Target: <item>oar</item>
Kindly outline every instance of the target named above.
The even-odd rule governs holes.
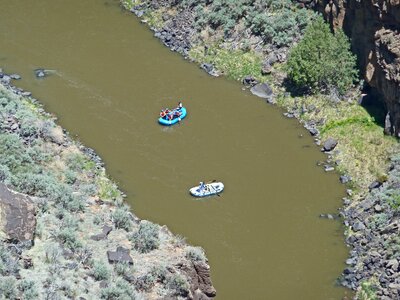
[[[210,185],[216,193],[217,196],[220,197],[220,195],[215,188],[211,185]],[[207,183],[207,184],[210,183],[216,182],[215,178],[213,181],[212,179],[212,181]]]

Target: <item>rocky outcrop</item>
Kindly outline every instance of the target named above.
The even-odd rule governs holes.
[[[0,239],[16,243],[29,243],[33,240],[36,224],[35,211],[35,207],[31,198],[25,195],[11,191],[7,188],[5,184],[0,183]]]
[[[207,299],[212,298],[216,296],[216,291],[212,284],[210,276],[210,268],[208,264],[204,262],[199,261],[197,262],[188,263],[186,262],[178,265],[177,267],[181,270],[186,273],[186,274],[189,279],[190,289],[193,295],[199,299]]]
[[[400,226],[399,210],[400,162],[397,157],[392,160],[391,170],[388,176],[388,180],[382,184],[370,184],[375,187],[362,201],[351,204],[342,212],[345,218],[345,225],[349,226],[351,234],[347,235],[346,242],[352,246],[350,253],[350,258],[345,261],[348,266],[344,271],[341,281],[341,284],[352,289],[360,289],[362,282],[369,280],[374,280],[374,288],[378,299],[399,299],[400,295],[400,272],[398,254]]]
[[[386,123],[390,124],[390,128],[386,128],[385,132],[398,136],[400,136],[400,103],[398,100],[400,96],[400,0],[350,0],[346,1],[342,0],[321,0],[317,1],[299,0],[302,4],[313,7],[324,14],[325,18],[330,22],[332,28],[343,28],[346,34],[350,37],[353,51],[357,54],[358,59],[358,63],[366,83],[378,92],[384,103],[388,115]]]

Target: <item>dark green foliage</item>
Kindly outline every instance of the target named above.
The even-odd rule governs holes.
[[[339,30],[334,34],[332,34],[329,27],[320,16],[308,27],[302,40],[296,46],[292,48],[287,64],[288,75],[295,85],[308,88],[312,92],[329,92],[335,88],[340,94],[344,94],[352,84],[356,78],[357,73],[355,56],[350,51],[350,44],[347,38],[343,32]]]
[[[134,245],[135,249],[142,253],[147,253],[153,250],[158,248],[160,244],[159,235],[159,226],[150,222],[142,221],[139,226],[138,231],[132,235],[131,239]]]

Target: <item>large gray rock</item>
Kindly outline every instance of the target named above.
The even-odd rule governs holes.
[[[332,138],[328,138],[325,142],[323,146],[323,150],[326,152],[332,151],[336,146],[338,144],[337,140],[336,140]]]
[[[261,98],[263,98],[267,100],[269,102],[273,102],[274,96],[273,92],[269,85],[265,83],[260,83],[254,86],[250,89],[251,93]]]
[[[110,263],[124,263],[133,264],[133,260],[129,254],[130,253],[129,249],[127,249],[121,246],[120,246],[118,247],[117,247],[116,251],[107,251],[107,253],[108,259]]]
[[[36,226],[36,219],[35,214],[36,212],[34,204],[31,198],[25,195],[9,190],[4,183],[0,183],[0,239],[15,242],[27,242],[33,240]]]

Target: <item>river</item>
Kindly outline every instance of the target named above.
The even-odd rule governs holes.
[[[212,78],[194,64],[188,62],[162,45],[136,17],[120,8],[117,1],[75,0],[6,1],[2,0],[0,14],[0,66],[8,73],[19,73],[23,79],[15,84],[32,92],[45,106],[46,110],[57,115],[59,123],[84,144],[95,149],[104,160],[109,174],[128,195],[127,199],[137,216],[168,226],[174,233],[187,237],[187,242],[204,247],[210,262],[212,279],[220,299],[340,299],[346,292],[334,283],[344,267],[347,250],[343,242],[343,229],[339,221],[320,219],[319,214],[336,212],[345,191],[336,174],[324,172],[315,162],[326,158],[313,143],[309,134],[294,120],[283,118],[281,110],[242,90],[242,85],[222,78]],[[161,107],[175,107],[180,99],[188,110],[188,116],[178,125],[168,128],[160,126],[156,121]],[[226,188],[222,195],[200,200],[190,197],[188,189],[199,181],[222,180]],[[40,67],[53,70],[53,74],[44,79],[35,78],[33,70]]]

